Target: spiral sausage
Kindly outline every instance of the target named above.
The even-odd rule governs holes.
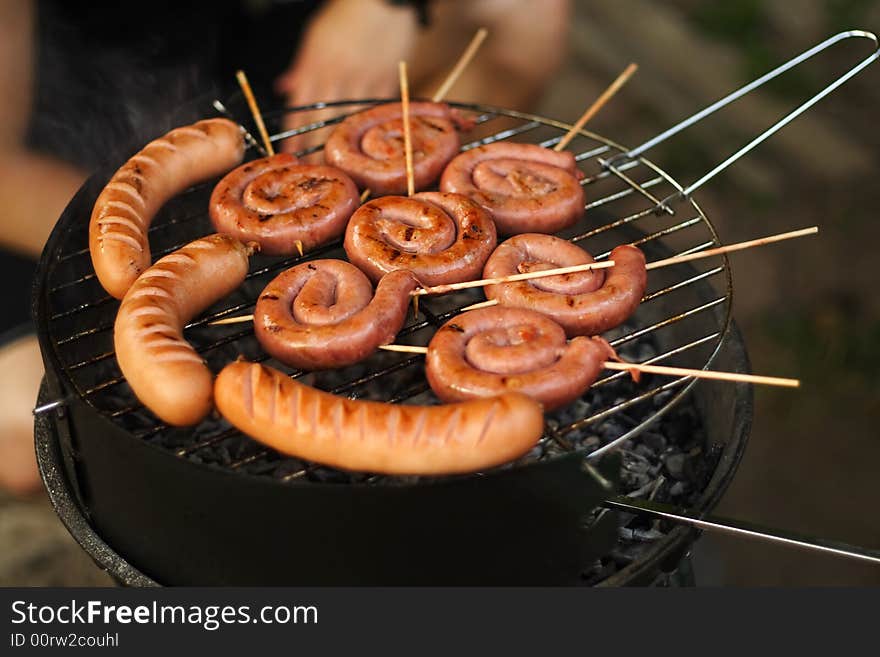
[[[213,375],[193,348],[183,337],[183,326],[193,317],[232,291],[242,283],[248,271],[248,249],[235,239],[225,235],[211,235],[195,241],[162,258],[140,276],[125,295],[118,312],[114,329],[114,341],[117,360],[121,370],[138,399],[164,421],[173,425],[183,426],[198,423],[212,408]]]
[[[214,394],[218,410],[232,424],[251,437],[283,453],[343,469],[387,474],[432,475],[470,472],[502,464],[523,455],[537,442],[543,432],[543,415],[540,405],[524,395],[511,393],[499,397],[443,406],[400,405],[348,399],[310,388],[269,367],[245,362],[236,362],[225,367],[217,377]]]
[[[573,224],[583,215],[585,198],[584,191],[578,180],[581,175],[573,155],[567,151],[557,152],[535,145],[502,141],[471,149],[460,154],[451,161],[442,174],[440,185],[442,191],[463,194],[476,201],[489,211],[496,224],[499,233],[511,235],[527,232],[554,233]]]
[[[503,306],[531,309],[547,315],[564,328],[568,336],[584,335],[589,336],[598,335],[621,324],[636,310],[645,292],[647,280],[644,255],[640,249],[631,245],[621,245],[614,249],[608,257],[616,263],[612,268],[488,286],[484,287],[487,298],[496,300]],[[552,236],[536,235],[519,235],[499,245],[484,268],[484,278],[505,276],[523,271],[581,264],[593,261],[589,254],[569,242]]]
[[[341,169],[350,175],[360,187],[370,189],[374,195],[404,194],[407,190],[401,103],[388,103],[351,115],[336,127],[325,143],[324,152],[326,162]],[[414,181],[416,189],[424,189],[436,180],[445,166],[459,150],[460,142],[454,123],[457,119],[447,104],[412,101],[410,105],[410,122],[413,156]]]
[[[92,262],[99,282],[110,295],[121,299],[138,276],[151,265],[151,257],[147,234],[151,222],[158,211],[169,199],[196,183],[222,174],[238,164],[243,157],[244,145],[239,126],[228,119],[210,119],[176,129],[150,143],[118,169],[98,197],[91,216],[89,230],[89,245]]]
[[[423,285],[436,285],[477,279],[485,262],[495,247],[497,239],[494,223],[480,206],[464,196],[437,192],[423,192],[410,197],[384,197],[365,204],[354,213],[346,230],[344,247],[349,259],[375,281],[388,272],[398,269],[411,270]]]
[[[245,242],[252,241],[259,243],[262,252],[271,255],[290,255],[295,252],[297,240],[306,249],[312,248],[342,234],[347,221],[360,203],[356,185],[344,172],[333,167],[297,164],[296,158],[289,154],[283,153],[244,164],[226,175],[214,189],[210,202],[210,217],[218,232],[230,234]]]
[[[512,391],[522,392],[542,403],[548,411],[565,405],[581,395],[597,377],[605,360],[615,354],[608,343],[600,338],[579,337],[566,344],[564,329],[545,316],[530,310],[500,307],[492,307],[470,311],[453,318],[437,331],[428,346],[426,373],[429,384],[440,399],[449,402],[493,396]]]
[[[256,337],[267,352],[280,361],[295,367],[307,369],[320,369],[346,366],[364,359],[382,345],[392,341],[405,320],[411,291],[418,287],[418,282],[409,271],[391,272],[380,280],[374,295],[370,282],[362,272],[348,262],[327,259],[313,261],[295,266],[276,277],[261,293],[254,311],[254,326]]]

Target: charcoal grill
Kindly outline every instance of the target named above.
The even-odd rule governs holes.
[[[693,377],[647,380],[635,387],[622,371],[600,378],[585,396],[576,417],[565,409],[547,417],[545,432],[536,448],[518,462],[478,475],[422,478],[342,472],[285,456],[257,444],[215,416],[188,430],[166,426],[139,404],[118,369],[113,353],[112,328],[118,305],[99,285],[90,264],[87,235],[91,207],[115,167],[97,173],[80,189],[56,225],[43,254],[34,293],[34,308],[46,372],[37,431],[40,466],[59,515],[94,558],[125,584],[205,584],[576,584],[587,565],[609,551],[616,541],[619,519],[614,511],[593,512],[619,478],[619,461],[601,457],[628,443],[678,405],[697,383]],[[695,183],[686,188],[642,155],[647,149],[841,39],[875,36],[855,31],[835,36],[633,151],[584,129],[569,147],[583,172],[588,201],[586,219],[561,234],[602,259],[619,243],[635,242],[651,259],[700,251],[722,244],[713,225],[689,194],[725,167],[878,57],[874,54]],[[749,362],[730,315],[733,287],[727,256],[652,271],[647,295],[630,323],[606,335],[613,346],[629,358],[695,368],[747,371]],[[294,259],[254,257],[244,286],[187,326],[185,333],[215,372],[239,355],[268,363],[303,381],[336,394],[401,403],[432,403],[433,396],[424,378],[421,357],[384,352],[340,371],[311,373],[292,370],[262,354],[249,325],[211,326],[211,321],[250,312],[260,291],[277,273],[307,259],[345,256],[338,241]],[[710,477],[691,505],[699,515],[713,508],[731,479],[745,447],[751,416],[751,390],[749,386],[703,383],[693,391],[707,430],[705,450],[711,457]],[[214,181],[195,187],[166,204],[148,230],[155,259],[213,230],[206,209]],[[504,139],[524,140],[551,148],[571,126],[551,119],[489,106],[452,103],[477,115],[476,123],[487,135],[462,146],[466,149]],[[604,584],[643,582],[677,563],[697,534],[695,529],[677,526]],[[419,317],[409,319],[397,341],[423,345],[443,322],[482,297],[476,291],[422,299]],[[276,130],[282,114],[332,107],[350,112],[387,98],[317,104],[265,114],[275,141],[337,123],[342,117],[281,133]],[[623,420],[625,429],[599,446],[587,444],[609,422]],[[516,125],[493,131],[491,127],[503,117]],[[651,357],[639,357],[650,344]]]

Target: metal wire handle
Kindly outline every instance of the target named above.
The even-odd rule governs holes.
[[[667,202],[677,197],[686,198],[694,191],[730,165],[861,71],[880,57],[880,42],[875,34],[862,30],[850,30],[836,34],[776,68],[733,92],[632,150],[602,161],[602,165],[611,170],[616,172],[618,163],[636,158],[650,149],[722,108],[840,41],[851,38],[865,38],[871,40],[875,47],[873,53],[811,98],[791,112],[730,156],[695,182],[671,195],[658,204],[658,209],[669,210]]]

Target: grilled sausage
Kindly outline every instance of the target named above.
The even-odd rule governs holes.
[[[254,311],[254,328],[257,339],[267,352],[280,361],[297,368],[318,369],[341,367],[355,363],[367,357],[381,345],[391,342],[405,321],[411,291],[418,287],[417,279],[408,271],[396,271],[383,276],[374,293],[367,277],[354,266],[344,261],[326,259],[300,264],[284,272],[270,282],[260,295]]]
[[[213,375],[193,348],[183,337],[183,327],[188,321],[206,308],[231,292],[243,282],[248,270],[248,248],[233,238],[223,235],[211,235],[197,240],[162,258],[142,274],[125,295],[118,312],[114,330],[114,341],[117,360],[121,370],[138,399],[164,421],[173,425],[184,426],[198,423],[211,410]]]
[[[227,364],[215,381],[215,399],[218,410],[233,425],[256,440],[285,454],[343,469],[387,474],[430,475],[472,472],[508,462],[526,453],[539,439],[543,430],[543,415],[540,405],[524,395],[512,393],[493,398],[441,406],[400,405],[348,399],[310,388],[269,367],[245,362]]]
[[[441,191],[465,194],[488,210],[496,224],[499,234],[510,235],[528,232],[554,233],[573,224],[583,215],[585,198],[574,156],[567,151],[557,152],[535,145],[501,141],[467,150],[451,161],[442,174],[440,185]]]
[[[423,192],[410,197],[389,196],[374,200],[361,206],[353,215],[346,230],[344,247],[349,259],[375,281],[388,272],[398,269],[411,270],[423,285],[436,285],[477,279],[497,240],[494,223],[480,206],[463,196],[436,192]]]
[[[403,194],[407,192],[402,114],[402,104],[388,103],[349,116],[335,128],[325,143],[324,152],[326,162],[341,169],[350,175],[360,187],[370,189],[374,195]],[[460,141],[455,124],[459,120],[447,104],[413,101],[410,105],[410,122],[413,156],[414,183],[417,190],[426,188],[437,179],[443,169],[459,150]]]
[[[125,163],[113,176],[97,198],[90,220],[89,245],[92,262],[99,282],[110,295],[121,299],[138,276],[151,265],[151,257],[147,234],[151,222],[158,211],[168,200],[194,184],[223,174],[243,160],[244,144],[239,126],[228,119],[209,119],[187,126],[174,129],[164,136],[150,143]]]
[[[283,153],[244,164],[226,175],[214,189],[210,202],[210,217],[217,231],[232,235],[244,242],[258,242],[262,253],[273,255],[293,255],[298,240],[304,249],[310,249],[342,234],[349,218],[360,203],[356,185],[344,172],[333,167],[297,164],[296,158],[289,154]]]
[[[608,343],[600,338],[579,337],[566,344],[564,329],[545,316],[530,310],[500,307],[490,307],[466,312],[451,319],[437,331],[429,344],[426,362],[426,373],[429,384],[440,399],[450,402],[494,396],[508,392],[521,392],[542,403],[546,410],[552,410],[575,400],[593,383],[603,367],[604,361],[615,354]]]
[[[647,281],[644,253],[634,245],[622,245],[613,249],[609,257],[616,265],[608,269],[492,285],[484,288],[487,298],[496,300],[503,306],[531,309],[547,315],[564,328],[568,336],[595,336],[620,325],[636,310],[645,292]],[[579,264],[578,260],[589,262],[593,259],[584,251],[564,240],[544,235],[543,244],[531,243],[532,237],[523,235],[507,241],[496,249],[497,259],[493,253],[484,271],[487,277],[517,273],[521,266],[517,261],[521,258],[526,268],[542,269]],[[586,273],[592,276],[582,278]]]

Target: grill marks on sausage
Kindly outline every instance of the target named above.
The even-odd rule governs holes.
[[[227,365],[218,376],[215,386],[215,397],[219,411],[234,425],[255,439],[286,454],[323,464],[359,471],[395,474],[437,474],[475,471],[503,463],[521,456],[538,440],[543,430],[543,416],[540,406],[521,395],[512,393],[497,400],[480,400],[452,406],[403,406],[341,398],[308,387],[269,367],[263,367],[259,380],[251,380],[254,364],[240,362]],[[277,395],[273,406],[286,409],[282,416],[271,417],[266,395]],[[248,401],[242,391],[246,380],[251,381],[253,414],[248,413]]]
[[[118,169],[98,196],[91,215],[89,233],[90,252],[97,276],[103,287],[113,296],[121,299],[139,274],[150,266],[150,253],[147,232],[150,224],[161,206],[169,199],[193,184],[223,173],[240,161],[243,155],[244,145],[238,126],[227,119],[211,119],[195,125],[206,127],[181,127],[148,144]]]

